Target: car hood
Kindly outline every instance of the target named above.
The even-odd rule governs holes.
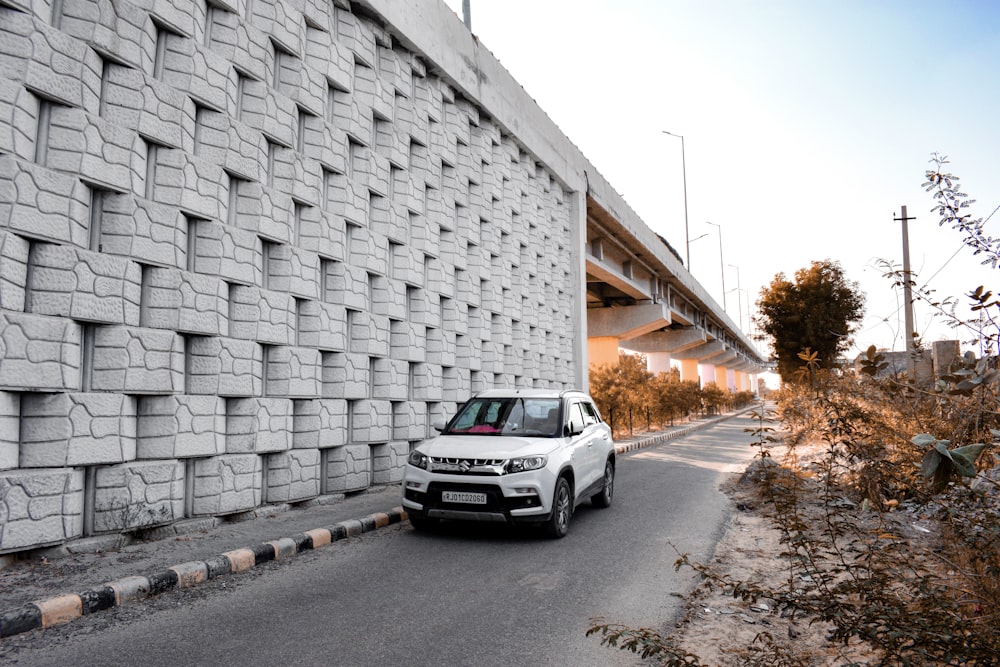
[[[519,456],[548,454],[558,446],[558,439],[546,438],[476,435],[441,435],[419,445],[418,450],[431,457],[450,458],[507,459]]]

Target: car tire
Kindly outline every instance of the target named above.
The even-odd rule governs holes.
[[[438,521],[435,519],[430,519],[421,514],[415,512],[411,513],[408,512],[408,518],[413,528],[418,531],[427,531],[432,529],[438,525]]]
[[[607,508],[612,504],[614,487],[615,466],[612,461],[608,459],[605,466],[603,483],[601,491],[591,497],[591,501],[594,506],[601,508]]]
[[[545,526],[547,534],[554,539],[560,539],[567,534],[573,507],[572,495],[569,483],[565,477],[560,477],[557,481],[554,489],[551,515]]]

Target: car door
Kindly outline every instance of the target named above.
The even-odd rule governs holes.
[[[584,420],[585,432],[589,434],[589,442],[593,445],[591,449],[595,471],[595,480],[603,477],[605,464],[608,456],[614,448],[614,444],[609,427],[604,423],[592,402],[588,400],[581,400],[580,405]]]
[[[583,421],[582,413],[576,403],[572,401],[567,404],[563,425],[563,435],[575,476],[577,491],[578,492],[587,486],[588,465],[587,450],[583,433],[573,434],[573,423],[582,425]]]
[[[576,471],[578,493],[583,491],[598,481],[603,474],[606,448],[602,442],[605,435],[593,418],[588,419],[588,412],[580,400],[574,400],[570,403],[568,424],[578,423],[582,425],[583,429],[579,434],[569,436],[574,453],[574,467]]]

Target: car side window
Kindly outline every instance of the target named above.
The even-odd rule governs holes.
[[[571,431],[581,430],[585,427],[586,422],[579,402],[574,401],[569,408],[569,423]],[[579,424],[578,428],[573,428]]]
[[[600,423],[600,418],[597,413],[595,407],[589,402],[581,402],[580,405],[583,415],[583,423],[587,426]]]

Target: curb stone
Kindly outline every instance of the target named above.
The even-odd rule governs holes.
[[[35,601],[15,610],[0,613],[0,638],[66,623],[85,615],[139,601],[173,589],[190,588],[217,577],[246,571],[265,562],[290,558],[304,551],[319,548],[340,540],[401,522],[408,517],[403,507],[396,507],[386,512],[376,513],[360,519],[342,521],[329,528],[318,528],[248,548],[227,552],[203,561],[193,561],[176,565],[150,575],[128,577],[76,594],[66,594]]]
[[[404,521],[408,515],[400,505],[386,512],[377,512],[361,518],[342,521],[328,528],[317,528],[247,548],[229,551],[201,561],[192,561],[175,565],[147,576],[129,576],[77,594],[66,594],[34,601],[17,609],[0,613],[0,639],[33,630],[47,628],[74,620],[82,616],[140,601],[170,590],[190,588],[215,578],[247,571],[265,562],[290,558],[304,551],[317,549],[335,542]],[[621,444],[616,445],[616,454],[624,454],[682,437],[753,410],[756,406]]]

